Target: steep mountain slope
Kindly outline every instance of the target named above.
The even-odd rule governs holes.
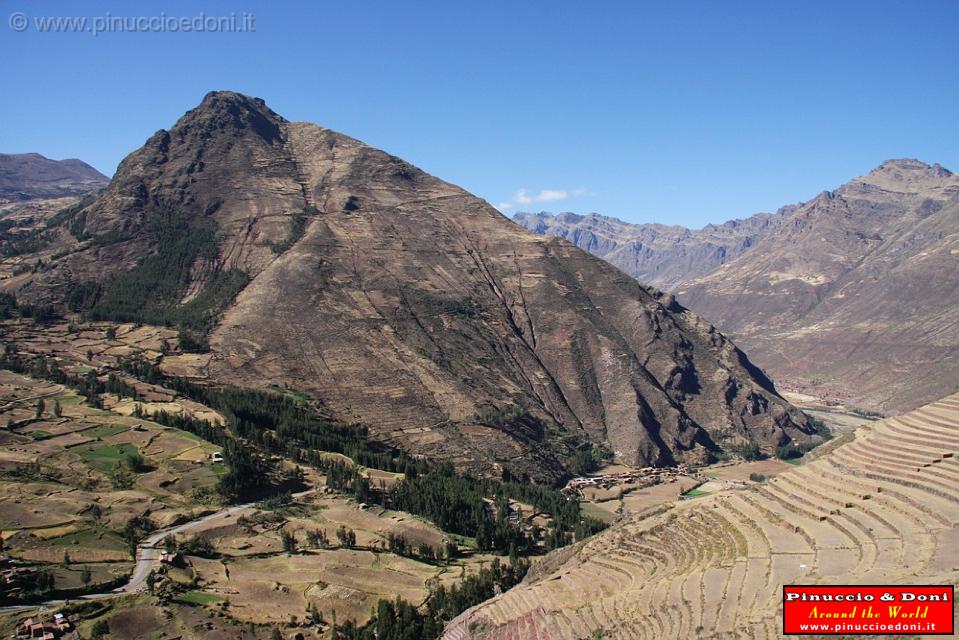
[[[709,319],[744,346],[754,360],[788,388],[845,400],[862,407],[887,411],[907,410],[959,389],[959,178],[942,167],[913,160],[889,160],[870,173],[806,203],[696,231],[658,225],[633,225],[594,214],[517,214],[516,221],[536,233],[563,237],[612,263],[638,279],[673,292],[681,303]]]
[[[28,301],[64,303],[93,317],[171,322],[196,333],[211,328],[216,312],[225,311],[208,339],[214,355],[209,373],[224,384],[290,387],[312,395],[336,419],[368,423],[372,436],[418,453],[450,459],[486,474],[504,469],[546,480],[562,474],[575,450],[590,441],[605,444],[621,461],[642,464],[704,458],[711,449],[752,440],[768,450],[789,440],[813,439],[803,416],[778,396],[771,382],[732,343],[669,296],[644,287],[612,267],[565,242],[523,232],[485,202],[398,159],[320,126],[285,121],[259,100],[228,92],[213,92],[168,131],[159,131],[122,163],[110,185],[91,202],[64,213],[35,252],[12,259],[42,266],[0,281],[0,288]]]
[[[600,257],[642,282],[670,291],[681,283],[710,272],[721,265],[748,251],[763,237],[776,228],[794,207],[787,207],[774,214],[761,213],[742,220],[732,220],[719,225],[709,225],[697,230],[658,224],[632,224],[594,213],[583,215],[568,213],[518,213],[513,216],[514,221],[537,234],[560,237]]]
[[[463,613],[446,627],[442,640],[480,640],[588,638],[601,629],[609,639],[782,638],[782,584],[954,584],[959,578],[956,557],[959,522],[959,463],[954,455],[959,445],[959,395],[954,395],[912,413],[859,428],[854,441],[754,488],[722,492],[627,519],[574,547],[554,552],[531,570],[524,583]]]
[[[959,177],[940,167],[911,160],[893,160],[831,192],[825,192],[799,208],[747,254],[676,288],[678,298],[742,341],[761,365],[795,388],[807,387],[866,406],[892,411],[908,409],[958,389],[959,373]]]
[[[109,182],[108,178],[92,167],[77,159],[70,159],[59,161],[49,159],[36,153],[24,154],[0,154],[0,203],[21,201],[39,198],[59,198],[69,196],[79,196],[104,187]]]

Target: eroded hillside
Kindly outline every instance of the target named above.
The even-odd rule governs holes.
[[[803,416],[778,395],[771,381],[719,332],[666,295],[642,286],[616,269],[565,242],[535,236],[518,228],[485,202],[402,161],[341,134],[307,123],[289,123],[259,100],[227,92],[213,92],[168,131],[160,131],[124,160],[111,184],[93,200],[65,212],[43,231],[44,241],[35,250],[11,258],[7,264],[41,264],[2,280],[0,288],[24,301],[64,306],[88,318],[177,325],[190,348],[212,348],[210,375],[222,384],[258,387],[274,384],[308,393],[340,421],[367,423],[373,437],[409,451],[451,460],[485,473],[509,471],[547,481],[563,474],[575,453],[597,443],[628,464],[669,464],[679,460],[702,460],[721,448],[755,442],[768,451],[787,442],[816,440]]]
[[[801,204],[783,207],[775,214],[761,214],[696,230],[652,224],[631,224],[596,214],[517,214],[516,221],[534,233],[562,237],[610,262],[639,280],[673,292],[681,303],[708,318],[745,348],[754,361],[786,388],[885,412],[910,410],[956,390],[959,292],[959,177],[942,167],[913,160],[889,160],[871,172]]]
[[[959,177],[937,165],[931,166],[912,160],[894,160],[832,192],[824,192],[795,211],[779,228],[763,239],[753,250],[710,274],[677,287],[676,296],[744,343],[760,364],[793,389],[811,391],[882,411],[905,411],[955,391],[959,364],[959,277]]]

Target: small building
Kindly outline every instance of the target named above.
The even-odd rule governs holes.
[[[211,463],[220,463],[224,462],[224,457],[222,452],[218,451],[211,454]]]

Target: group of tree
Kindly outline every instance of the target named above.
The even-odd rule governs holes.
[[[141,231],[150,237],[155,251],[141,259],[133,269],[117,274],[104,282],[92,281],[76,283],[66,301],[68,308],[92,320],[111,320],[119,322],[133,322],[178,327],[180,347],[186,351],[200,351],[208,349],[206,337],[220,313],[249,281],[248,275],[237,269],[211,269],[205,283],[189,302],[180,304],[183,294],[192,283],[197,262],[205,261],[213,267],[218,254],[215,225],[208,218],[201,224],[193,224],[174,211],[155,209],[145,216]],[[80,211],[72,220],[69,229],[78,237],[85,237]],[[125,238],[106,234],[91,239],[96,243],[104,244]]]
[[[0,293],[0,320],[5,320],[15,318],[30,318],[37,322],[44,323],[61,318],[61,315],[54,306],[47,304],[38,305],[19,303],[13,294],[5,293]]]
[[[582,515],[578,502],[551,488],[513,481],[482,479],[456,474],[451,463],[440,463],[402,479],[390,488],[373,486],[355,466],[345,462],[328,462],[326,466],[327,484],[337,490],[351,494],[360,502],[376,504],[426,517],[445,531],[475,538],[479,549],[483,551],[527,553],[537,550],[540,544],[549,550],[583,539],[605,527],[604,523]],[[533,526],[524,528],[511,500],[532,505],[536,510],[549,516],[550,525],[546,533]]]
[[[481,550],[526,553],[543,545],[547,550],[580,540],[604,528],[602,522],[583,516],[578,502],[551,487],[508,479],[482,479],[456,474],[451,463],[431,464],[394,449],[378,447],[369,442],[367,429],[360,425],[347,425],[322,418],[310,405],[283,394],[269,391],[211,387],[167,375],[143,359],[128,359],[121,364],[127,373],[146,382],[163,385],[218,411],[226,418],[232,437],[228,439],[218,427],[188,416],[156,415],[156,421],[190,431],[226,447],[228,442],[249,443],[248,456],[237,459],[224,453],[231,471],[235,465],[244,472],[220,479],[221,492],[232,499],[268,488],[264,486],[233,486],[243,478],[250,482],[270,476],[263,469],[252,471],[264,459],[251,452],[253,448],[277,455],[326,471],[328,485],[355,497],[358,502],[376,504],[426,517],[445,531],[475,537]],[[510,514],[509,499],[524,503],[549,516],[550,526],[546,533],[524,528]],[[367,477],[357,471],[360,466],[402,473],[405,477],[391,488],[373,485]],[[518,416],[528,422],[534,417],[514,413],[485,416],[490,422]],[[338,452],[350,458],[352,463],[332,460],[320,452]],[[598,454],[592,450],[587,454],[593,462],[581,462],[589,469]]]
[[[138,515],[128,520],[121,532],[121,536],[127,542],[129,551],[132,557],[135,558],[137,546],[142,539],[148,534],[156,530],[156,525],[148,516],[142,515]]]
[[[109,393],[121,397],[137,399],[138,395],[134,387],[112,373],[102,379],[92,370],[82,374],[72,374],[62,370],[54,358],[43,356],[30,356],[19,353],[14,345],[6,342],[4,350],[0,357],[0,368],[6,369],[36,378],[48,380],[74,389],[93,407],[102,408],[101,394]],[[45,411],[45,405],[37,404],[37,418]]]
[[[431,591],[425,607],[418,608],[399,597],[394,601],[380,600],[373,615],[365,625],[358,625],[353,620],[340,625],[334,623],[331,637],[337,640],[432,640],[439,637],[446,623],[467,609],[494,596],[497,591],[504,591],[519,583],[525,575],[529,566],[525,559],[508,564],[495,559],[489,567],[485,567],[475,574],[467,576],[458,584],[448,588],[442,585],[434,587]]]

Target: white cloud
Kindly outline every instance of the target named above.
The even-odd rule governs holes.
[[[524,188],[518,190],[513,197],[512,202],[502,202],[497,208],[501,210],[512,208],[516,206],[526,206],[538,203],[553,202],[564,200],[568,198],[575,197],[591,196],[595,194],[584,188],[578,188],[570,190],[564,189],[542,189],[537,192],[532,192],[528,189]]]
[[[569,192],[565,190],[544,189],[535,194],[530,194],[527,189],[520,189],[514,196],[515,203],[525,205],[541,202],[547,202],[563,200],[570,196]]]
[[[541,190],[535,197],[536,202],[543,202],[563,200],[569,196],[568,192],[564,190]]]

